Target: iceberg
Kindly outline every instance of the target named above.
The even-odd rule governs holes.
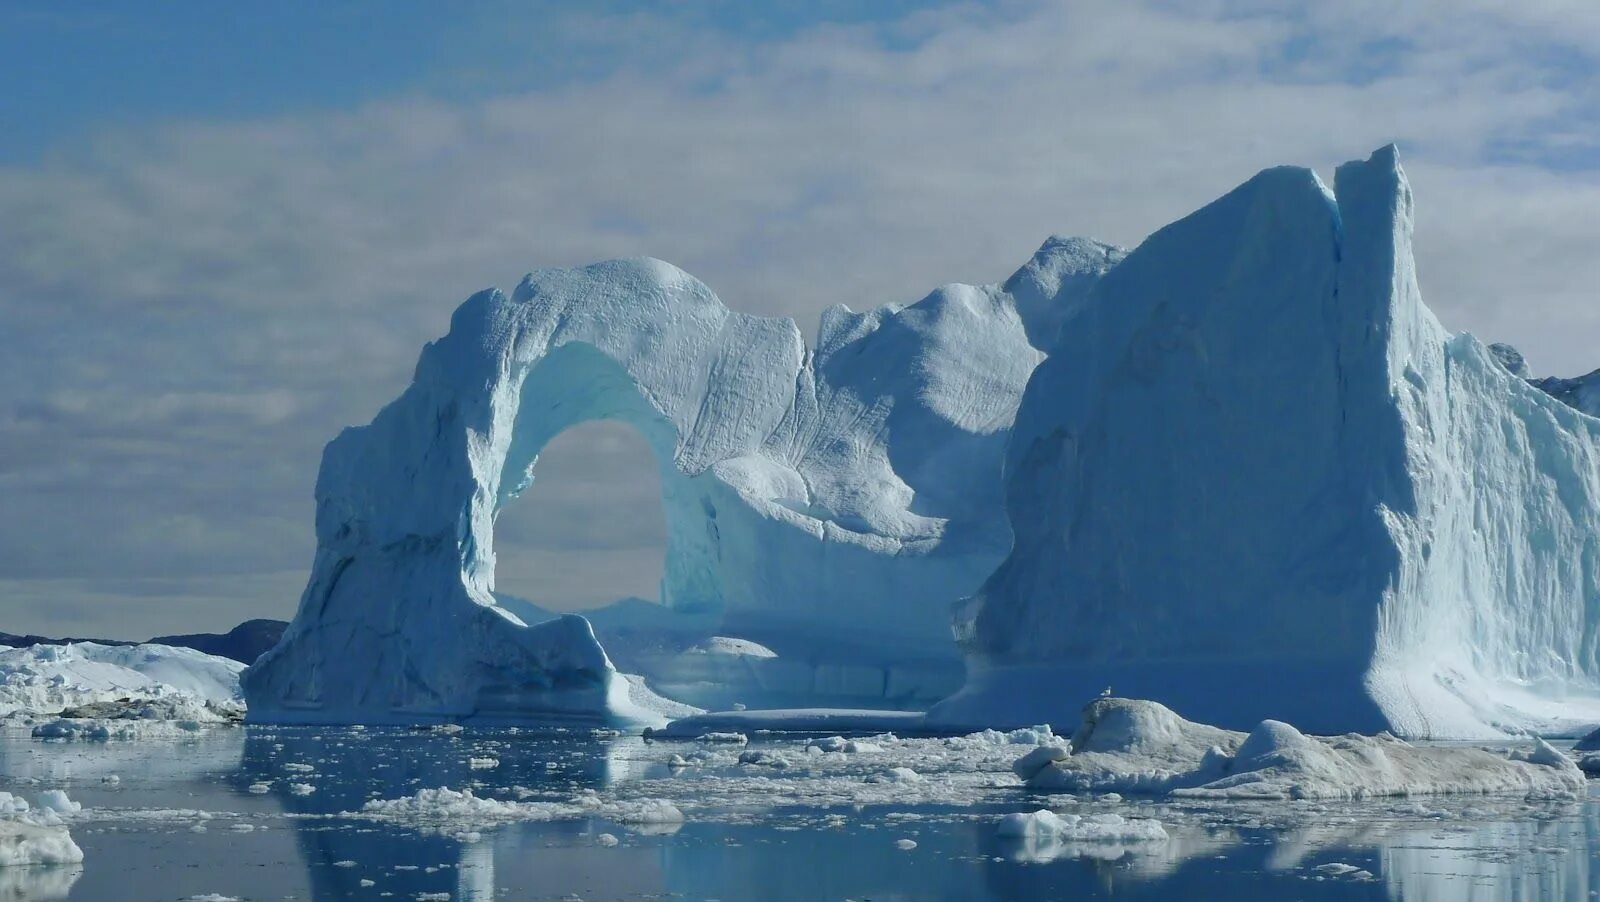
[[[930,722],[973,727],[1073,722],[1079,700],[1102,693],[1153,699],[1204,722],[1242,731],[1274,719],[1320,734],[1391,731],[1406,737],[1483,738],[1526,733],[1571,735],[1600,721],[1600,420],[1593,417],[1597,377],[1531,385],[1520,359],[1443,328],[1422,301],[1412,257],[1412,195],[1394,147],[1339,167],[1332,192],[1306,168],[1272,168],[1195,213],[1156,232],[1095,285],[1063,321],[1057,342],[1028,383],[1005,456],[1006,504],[1016,543],[980,591],[956,606],[956,631],[970,664],[966,687],[928,713]]]
[[[962,663],[949,634],[948,608],[983,582],[1012,545],[1003,505],[1001,463],[1022,389],[1059,327],[1124,252],[1086,239],[1052,239],[1006,284],[942,287],[917,303],[856,313],[841,305],[826,311],[812,352],[793,321],[730,312],[706,286],[667,263],[640,258],[530,273],[509,297],[493,289],[476,294],[455,310],[448,334],[424,348],[411,386],[366,426],[348,429],[326,447],[317,483],[317,550],[298,612],[280,642],[246,672],[243,683],[252,721],[395,722],[540,719],[546,715],[647,723],[666,719],[628,708],[624,673],[655,671],[682,702],[924,705],[960,685]],[[622,670],[589,624],[495,595],[495,518],[531,484],[542,447],[565,429],[593,419],[618,419],[636,427],[658,459],[668,537],[657,624],[646,631],[632,614],[613,624],[615,633],[668,635],[672,643],[617,642]]]
[[[65,710],[142,709],[144,718],[187,718],[217,722],[238,714],[242,701],[239,678],[245,664],[190,649],[154,644],[108,646],[88,641],[60,645],[37,645],[25,648],[0,648],[0,716],[32,716],[58,714]]]

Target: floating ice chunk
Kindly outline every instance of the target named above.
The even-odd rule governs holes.
[[[316,786],[305,783],[291,783],[288,788],[292,795],[299,796],[306,796],[316,792]]]
[[[473,757],[469,759],[469,766],[473,769],[488,769],[497,768],[500,764],[500,759],[492,757]]]
[[[883,772],[867,776],[864,782],[873,783],[922,783],[926,777],[907,767],[894,767]]]
[[[896,841],[895,845],[897,849],[908,851],[917,848],[917,841],[907,838],[903,838]]]
[[[1052,763],[1069,757],[1071,753],[1069,748],[1062,746],[1039,746],[1016,761],[1013,765],[1012,770],[1019,778],[1025,781],[1030,780],[1041,770]]]
[[[633,802],[617,803],[617,807],[608,811],[606,816],[621,823],[633,825],[668,825],[684,823],[685,817],[681,810],[668,801],[661,799],[646,799]]]
[[[1357,866],[1338,862],[1333,862],[1315,866],[1310,870],[1326,878],[1362,881],[1375,879],[1371,872]]]
[[[737,760],[739,764],[767,766],[780,769],[787,768],[791,765],[787,757],[773,751],[764,749],[757,749],[745,751],[740,753]]]
[[[596,836],[595,840],[598,845],[605,847],[613,847],[619,845],[619,839],[614,835],[610,833],[601,833]]]
[[[208,726],[224,723],[220,720],[174,719],[149,720],[137,719],[95,719],[59,718],[35,726],[31,732],[33,738],[45,740],[98,742],[152,740],[178,738],[196,733]]]
[[[53,865],[81,863],[84,858],[82,850],[73,840],[67,828],[57,821],[53,822],[33,816],[21,815],[0,820],[0,866]]]
[[[1038,839],[1052,839],[1064,842],[1092,842],[1117,843],[1140,842],[1166,842],[1169,837],[1164,827],[1159,821],[1151,819],[1131,819],[1110,813],[1083,815],[1072,814],[1060,815],[1045,808],[1029,813],[1015,813],[1004,816],[997,827],[999,836]]]
[[[1570,758],[1539,739],[1528,749],[1506,751],[1482,748],[1414,746],[1387,734],[1310,737],[1285,722],[1263,721],[1249,735],[1191,723],[1164,707],[1150,701],[1102,698],[1085,707],[1083,724],[1073,736],[1073,755],[1047,762],[1026,780],[1029,787],[1042,790],[1111,792],[1192,798],[1283,799],[1319,798],[1338,799],[1460,793],[1513,793],[1543,797],[1562,797],[1584,791],[1584,775]]]

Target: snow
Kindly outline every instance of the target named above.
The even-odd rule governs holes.
[[[0,716],[57,714],[66,709],[85,708],[85,714],[102,718],[188,720],[219,722],[237,714],[241,707],[240,675],[245,665],[230,659],[208,655],[191,649],[161,645],[111,646],[83,642],[77,643],[0,649]]]
[[[1530,749],[1509,751],[1466,747],[1415,746],[1391,735],[1312,737],[1281,721],[1265,720],[1247,734],[1193,723],[1156,702],[1103,697],[1087,705],[1068,754],[1038,765],[1039,753],[1018,761],[1017,771],[1030,788],[1045,791],[1115,793],[1195,799],[1208,798],[1239,800],[1355,799],[1446,794],[1512,794],[1547,798],[1579,797],[1586,792],[1585,777],[1572,760],[1540,739]]]
[[[980,585],[1011,545],[999,478],[1005,444],[1024,386],[1061,318],[1122,255],[1120,250],[1082,239],[1053,239],[1005,286],[947,285],[914,304],[855,313],[840,305],[826,311],[812,352],[794,322],[730,312],[706,286],[665,262],[639,258],[530,273],[510,296],[488,289],[457,308],[448,334],[424,348],[411,386],[366,426],[346,430],[326,448],[317,485],[317,552],[297,616],[281,640],[244,677],[252,720],[286,722],[411,722],[584,718],[621,724],[662,722],[661,712],[630,705],[617,673],[639,673],[672,699],[703,707],[840,704],[911,706],[932,701],[959,685],[962,662],[949,640],[948,606]],[[541,447],[573,424],[617,418],[638,429],[659,461],[668,536],[661,600],[666,608],[654,652],[619,667],[583,628],[535,623],[537,612],[495,595],[494,520],[532,481]],[[691,678],[710,667],[718,680]]]
[[[1409,737],[1486,738],[1527,733],[1572,735],[1600,721],[1600,422],[1518,379],[1498,356],[1470,335],[1449,335],[1422,302],[1411,254],[1412,196],[1393,147],[1339,168],[1332,193],[1308,169],[1268,169],[1206,208],[1156,232],[1092,287],[1027,385],[1006,452],[1006,495],[1015,548],[983,586],[957,608],[955,630],[968,656],[968,679],[962,691],[929,711],[929,723],[950,728],[1074,722],[1078,703],[1110,685],[1120,695],[1155,699],[1207,723],[1244,731],[1272,718],[1318,733],[1391,731]]]

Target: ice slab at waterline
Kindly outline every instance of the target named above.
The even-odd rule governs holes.
[[[1587,794],[1586,778],[1570,757],[1539,739],[1516,751],[1447,746],[1415,746],[1388,734],[1310,737],[1285,722],[1264,721],[1247,734],[1189,722],[1162,705],[1150,701],[1107,698],[1089,704],[1069,745],[1019,759],[1014,769],[1030,788],[1046,791],[1117,793],[1174,797],[1261,800],[1336,799],[1454,794],[1504,794],[1578,799]]]
[[[1097,284],[1028,384],[1006,454],[1007,507],[1016,540],[1009,557],[957,615],[971,674],[964,691],[930,711],[930,719],[955,727],[1053,722],[1072,717],[1079,700],[1111,687],[1117,694],[1155,699],[1205,722],[1246,730],[1271,717],[1320,733],[1392,731],[1409,737],[1476,738],[1528,732],[1570,736],[1600,721],[1600,420],[1583,413],[1583,387],[1547,384],[1566,401],[1526,382],[1472,335],[1447,333],[1423,303],[1412,259],[1412,193],[1392,147],[1338,169],[1333,192],[1305,168],[1269,169],[1204,209],[1155,233]]]
[[[298,613],[279,646],[258,660],[244,679],[252,720],[370,722],[584,714],[605,721],[633,721],[633,713],[616,708],[617,663],[576,626],[533,623],[494,595],[496,514],[531,484],[543,445],[566,428],[591,419],[620,419],[637,428],[658,458],[668,533],[661,601],[672,610],[706,627],[694,643],[719,637],[766,648],[704,681],[678,648],[643,664],[689,703],[925,705],[959,686],[962,662],[949,636],[949,605],[977,587],[1003,557],[1012,539],[1001,506],[1000,460],[1022,389],[1059,325],[1123,252],[1083,239],[1052,239],[1003,286],[947,285],[915,304],[854,313],[840,304],[824,314],[815,351],[808,349],[795,322],[732,313],[706,286],[667,263],[641,258],[534,272],[511,295],[482,291],[457,308],[448,334],[424,348],[411,386],[366,426],[346,430],[326,448],[317,484],[317,553]],[[729,663],[724,644],[713,663]]]

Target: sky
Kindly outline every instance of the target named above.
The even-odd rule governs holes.
[[[1600,366],[1600,5],[1588,0],[1349,0],[1335,4],[1240,0],[1061,2],[503,2],[62,4],[13,0],[0,6],[0,397],[0,631],[128,637],[225,628],[251,616],[292,616],[314,551],[312,492],[322,446],[345,425],[363,423],[406,385],[422,343],[444,333],[451,310],[476,289],[511,286],[530,268],[636,255],[663,257],[701,278],[734,309],[797,319],[809,333],[824,306],[912,302],[941,283],[1001,281],[1050,234],[1083,234],[1130,246],[1272,164],[1331,167],[1397,142],[1417,196],[1416,251],[1424,296],[1448,327],[1519,346],[1539,375],[1579,375]],[[559,437],[542,457],[534,489],[506,513],[497,541],[503,588],[558,607],[587,607],[624,594],[654,594],[663,539],[656,473],[641,440],[616,424],[591,424]]]

